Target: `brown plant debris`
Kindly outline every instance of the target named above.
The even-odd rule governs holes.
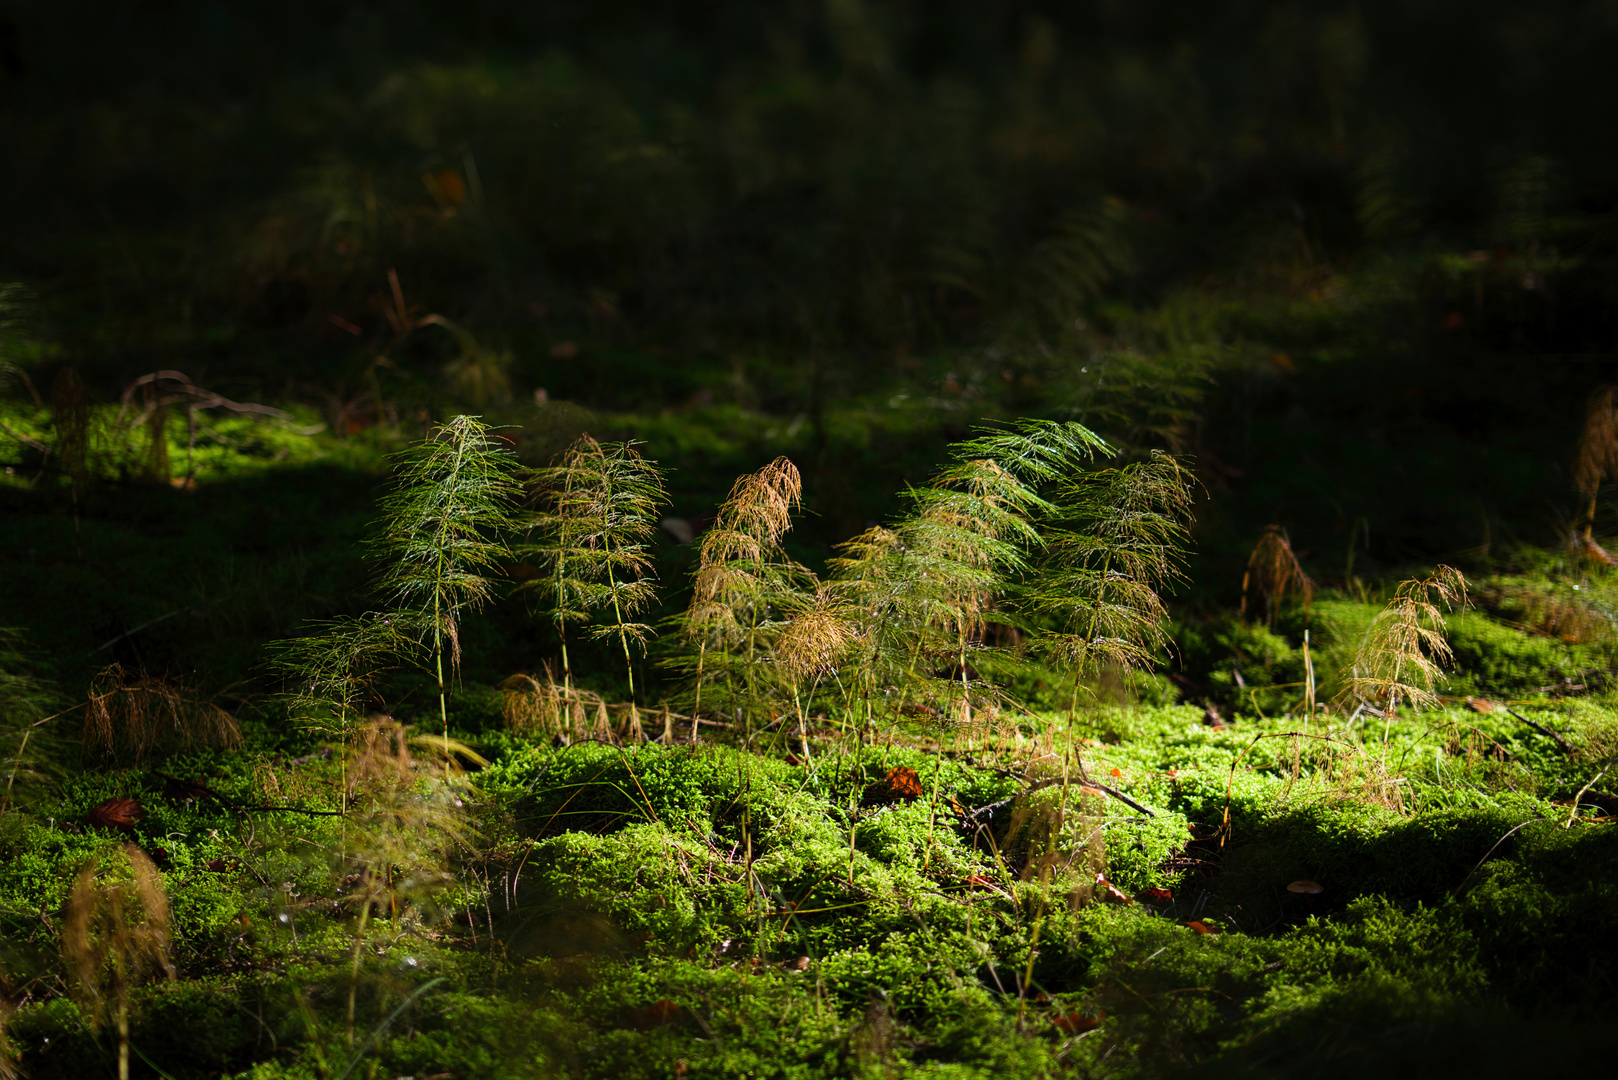
[[[1264,598],[1266,624],[1273,623],[1288,592],[1300,596],[1306,610],[1312,599],[1314,584],[1301,567],[1286,532],[1281,526],[1273,524],[1266,527],[1250,554],[1243,577],[1240,613],[1245,619],[1248,612],[1250,590]]]

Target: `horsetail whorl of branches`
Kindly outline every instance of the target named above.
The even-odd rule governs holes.
[[[1044,502],[1038,522],[1042,549],[1013,592],[1013,608],[1035,628],[1033,651],[1071,672],[1076,681],[1103,668],[1133,669],[1148,665],[1169,643],[1162,592],[1183,580],[1182,564],[1192,501],[1192,478],[1173,456],[1160,452],[1121,466],[1095,467],[1095,456],[1114,454],[1106,443],[1077,424],[1022,420],[1012,432],[998,435],[994,444],[1032,480],[1040,482]]]
[[[531,540],[522,549],[538,555],[543,569],[534,584],[543,591],[562,643],[564,690],[572,690],[572,675],[567,655],[567,624],[594,622],[589,631],[591,638],[615,640],[623,653],[631,707],[630,728],[636,728],[633,647],[643,651],[654,628],[634,620],[657,598],[650,541],[658,529],[659,510],[667,500],[661,469],[639,453],[634,442],[602,443],[584,433],[563,454],[559,463],[534,473],[538,507],[526,522]]]
[[[513,479],[513,455],[491,437],[491,429],[472,416],[456,416],[433,430],[426,439],[396,456],[397,466],[391,490],[382,500],[379,532],[369,546],[382,567],[378,585],[388,604],[402,612],[420,628],[423,647],[430,645],[437,681],[442,725],[447,739],[446,651],[452,671],[459,668],[459,620],[463,610],[478,608],[492,596],[496,581],[488,574],[508,552],[500,535],[513,525],[513,507],[519,491]]]
[[[1390,719],[1402,698],[1417,712],[1441,703],[1432,688],[1443,676],[1444,667],[1453,661],[1453,653],[1444,636],[1445,620],[1440,607],[1450,610],[1464,608],[1467,602],[1467,581],[1459,571],[1447,566],[1438,566],[1431,577],[1407,580],[1398,585],[1394,596],[1365,632],[1351,667],[1344,672],[1344,687],[1339,696],[1339,705],[1356,704],[1381,708]]]
[[[714,686],[708,701],[717,693],[723,706],[750,724],[753,712],[769,708],[770,687],[757,661],[777,658],[775,649],[789,613],[811,609],[819,587],[812,574],[785,556],[780,540],[792,525],[792,512],[801,504],[802,478],[798,468],[786,457],[779,457],[761,469],[738,478],[701,542],[691,602],[680,620],[684,640],[696,646],[696,657],[688,663],[693,679],[693,713],[701,709],[706,686]],[[788,640],[804,643],[801,634]]]
[[[913,513],[888,528],[872,529],[844,545],[833,566],[849,604],[861,613],[863,653],[858,675],[869,694],[884,680],[927,691],[947,689],[919,674],[935,660],[953,660],[963,698],[968,689],[968,653],[988,648],[981,641],[988,620],[1030,628],[1036,652],[1072,672],[1075,682],[1101,666],[1139,667],[1167,642],[1160,589],[1177,581],[1190,504],[1190,479],[1174,459],[1164,454],[1118,468],[1095,468],[1093,459],[1113,453],[1102,439],[1076,423],[1024,420],[1006,429],[987,432],[954,448],[955,461],[924,488],[912,490]]]

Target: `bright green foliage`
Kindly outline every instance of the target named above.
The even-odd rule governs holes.
[[[537,470],[533,478],[541,507],[523,522],[530,540],[519,549],[539,556],[540,574],[536,581],[561,642],[564,687],[571,690],[573,675],[567,652],[567,624],[595,622],[590,631],[593,638],[616,641],[623,654],[631,704],[636,699],[632,646],[643,651],[653,631],[650,625],[635,621],[656,599],[650,543],[657,530],[658,513],[667,498],[660,469],[641,455],[633,442],[602,444],[585,433],[565,451],[559,464]]]
[[[382,517],[369,547],[380,566],[378,588],[391,608],[408,616],[407,626],[422,634],[424,647],[430,639],[444,735],[448,736],[447,693],[444,665],[446,650],[453,670],[460,665],[460,624],[463,611],[479,607],[492,596],[496,582],[489,576],[507,551],[502,532],[510,528],[517,489],[512,477],[513,459],[492,437],[490,429],[471,416],[456,416],[434,430],[426,439],[398,455],[392,489],[381,501]]]

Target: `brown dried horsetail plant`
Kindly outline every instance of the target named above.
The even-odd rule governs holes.
[[[175,681],[115,663],[101,670],[92,681],[84,711],[82,745],[107,757],[141,760],[165,746],[177,744],[187,748],[196,744],[230,747],[240,744],[241,734],[232,715]]]
[[[979,639],[996,601],[1010,589],[1012,576],[1027,568],[1023,550],[1038,540],[1030,517],[1049,508],[1034,490],[992,457],[955,448],[956,463],[942,470],[928,486],[907,492],[914,510],[888,528],[876,527],[842,545],[842,555],[832,561],[838,591],[857,616],[860,632],[851,673],[851,699],[869,703],[888,698],[897,716],[913,711],[912,698],[946,699],[953,709],[936,710],[924,700],[925,712],[952,712],[962,720],[970,718],[971,667],[968,655],[986,648]]]
[[[599,695],[580,687],[557,683],[548,667],[544,668],[540,679],[524,673],[511,676],[499,685],[503,695],[502,714],[508,726],[514,730],[550,735],[565,744],[590,734],[586,727],[587,714],[605,707],[605,701]]]
[[[814,596],[813,575],[785,555],[780,539],[792,527],[792,513],[801,503],[802,483],[800,472],[788,458],[778,457],[764,468],[738,478],[701,541],[691,601],[680,619],[683,639],[697,649],[695,657],[683,657],[680,663],[692,676],[694,719],[705,707],[722,711],[740,722],[750,737],[754,713],[769,708],[772,688],[760,660],[771,655],[772,644],[791,612],[805,607],[805,596]]]
[[[1602,549],[1594,545],[1592,534],[1596,510],[1597,494],[1603,481],[1618,478],[1618,412],[1615,408],[1615,397],[1618,387],[1602,385],[1590,397],[1574,460],[1573,477],[1577,490],[1589,499],[1582,537],[1584,545],[1593,555]],[[1602,561],[1612,563],[1610,557]]]
[[[589,630],[591,638],[617,640],[623,654],[629,693],[629,728],[632,736],[639,728],[632,647],[644,650],[654,628],[634,620],[656,597],[650,541],[658,529],[659,512],[667,498],[658,464],[642,457],[633,442],[601,443],[584,433],[567,449],[558,464],[535,472],[538,508],[525,523],[532,539],[519,550],[538,555],[543,570],[532,584],[544,593],[562,645],[564,689],[571,690],[573,682],[567,651],[567,623],[587,623],[609,614],[611,622],[598,621]]]
[[[1072,679],[1071,711],[1076,710],[1080,680],[1107,672],[1142,668],[1168,647],[1167,614],[1160,593],[1179,582],[1192,500],[1192,478],[1174,457],[1160,452],[1120,467],[1096,467],[1095,458],[1114,454],[1106,442],[1079,424],[1023,420],[1008,428],[985,434],[958,449],[961,454],[986,454],[999,462],[1034,494],[1025,504],[1034,540],[1021,542],[1028,555],[1004,564],[1017,573],[1008,597],[1014,616],[1032,625],[1031,652]]]
[[[388,917],[392,933],[407,933],[432,916],[435,896],[453,881],[449,859],[469,838],[460,760],[486,766],[487,762],[465,745],[437,735],[414,735],[388,716],[372,717],[356,732],[346,770],[348,812],[336,872],[343,903],[356,912],[349,978],[347,1012],[349,1039],[352,1044],[362,957],[373,913]]]
[[[118,1072],[119,1080],[129,1080],[129,1006],[133,989],[160,971],[172,978],[175,970],[169,961],[170,929],[168,902],[162,877],[148,856],[133,844],[121,849],[130,871],[129,880],[113,884],[98,876],[96,865],[87,863],[78,873],[65,910],[60,947],[72,979],[72,995],[97,1028],[110,1020],[116,1023],[119,1041]]]
[[[1250,590],[1264,596],[1265,624],[1272,625],[1289,591],[1301,597],[1304,608],[1308,609],[1313,597],[1314,583],[1302,569],[1285,530],[1280,525],[1272,524],[1265,528],[1250,554],[1242,579],[1242,595],[1239,612],[1244,619],[1248,614]]]
[[[1384,743],[1401,699],[1417,712],[1441,703],[1432,686],[1442,678],[1444,667],[1453,660],[1453,653],[1444,635],[1445,621],[1441,608],[1456,610],[1467,605],[1467,581],[1458,570],[1441,564],[1430,577],[1403,581],[1383,611],[1376,616],[1359,644],[1353,664],[1343,672],[1344,686],[1338,696],[1338,703],[1379,709],[1385,717]]]
[[[819,585],[809,601],[791,616],[772,644],[772,658],[789,686],[805,759],[812,759],[807,729],[805,702],[812,699],[821,681],[834,673],[854,640],[853,612],[832,589]],[[802,690],[805,680],[811,681],[807,694]]]

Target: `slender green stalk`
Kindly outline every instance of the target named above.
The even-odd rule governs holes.
[[[517,492],[511,454],[492,439],[490,429],[475,417],[457,416],[432,431],[424,441],[399,455],[393,488],[383,500],[379,534],[370,546],[382,565],[380,589],[390,604],[427,620],[444,737],[448,739],[446,653],[452,670],[459,668],[459,622],[463,611],[480,607],[493,593],[495,582],[488,574],[508,552],[500,535],[513,524],[512,510]]]

